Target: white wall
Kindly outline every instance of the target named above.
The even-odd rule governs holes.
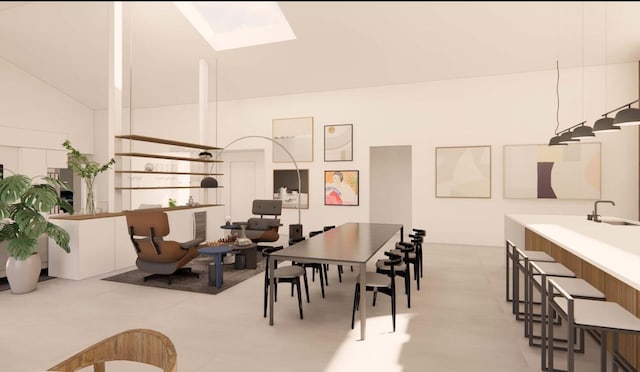
[[[546,144],[556,128],[556,71],[538,72],[380,87],[344,90],[219,102],[218,129],[211,113],[208,144],[224,145],[239,137],[249,135],[272,136],[272,118],[314,116],[314,162],[300,162],[299,167],[310,170],[310,209],[301,211],[305,232],[349,221],[369,221],[369,147],[412,145],[413,167],[413,224],[428,230],[427,241],[502,246],[504,213],[588,214],[592,211],[593,200],[536,200],[502,199],[502,149],[504,145],[523,144]],[[638,69],[636,63],[609,65],[606,73],[607,91],[605,95],[605,70],[600,67],[560,71],[560,131],[587,119],[589,126],[604,112],[638,98]],[[492,199],[459,199],[435,198],[435,146],[492,145]],[[638,192],[638,128],[627,128],[619,133],[598,135],[595,140],[602,143],[602,199],[613,199],[617,204],[603,213],[637,220]],[[164,129],[156,129],[157,136],[193,142],[198,133],[197,105],[180,105],[173,108],[146,109],[134,115],[134,127],[146,130],[137,134],[153,135],[147,131],[163,123]],[[360,169],[360,207],[324,207],[323,170]],[[350,162],[323,162],[323,125],[354,124],[354,160]],[[259,138],[234,143],[233,149],[265,149],[267,177],[272,168],[284,169],[286,164],[272,165],[272,144]],[[282,220],[285,227],[298,219],[296,210],[284,210]],[[265,182],[264,196],[270,195],[271,182]]]
[[[93,153],[93,110],[81,104],[55,88],[19,69],[5,59],[0,58],[0,113],[0,146],[38,148],[43,149],[64,150],[61,143],[68,138],[76,148],[85,153]]]

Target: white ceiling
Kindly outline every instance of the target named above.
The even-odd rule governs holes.
[[[219,52],[212,50],[170,2],[125,2],[125,40],[132,34],[132,47],[125,46],[125,61],[132,55],[133,107],[146,107],[198,102],[198,59],[209,60],[210,100],[216,100],[216,60],[218,65],[218,100],[227,100],[318,91],[465,78],[555,69],[556,59],[562,68],[640,61],[640,2],[281,2],[280,5],[296,36],[296,40]],[[107,105],[108,2],[2,2],[0,6],[0,56],[91,108],[104,109]],[[129,102],[128,89],[125,89],[125,102]]]

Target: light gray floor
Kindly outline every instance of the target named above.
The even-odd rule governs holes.
[[[358,321],[354,330],[350,329],[351,312],[356,274],[346,268],[343,283],[338,283],[336,268],[332,266],[325,300],[320,297],[319,282],[311,283],[311,304],[304,303],[304,321],[298,318],[296,299],[289,296],[288,285],[282,285],[273,326],[262,315],[263,275],[258,275],[218,295],[200,294],[138,286],[93,279],[78,281],[58,279],[40,283],[36,292],[16,296],[8,291],[0,293],[0,371],[27,372],[44,370],[96,341],[129,328],[151,328],[164,333],[174,342],[178,355],[178,370],[182,372],[199,371],[461,371],[539,371],[539,349],[528,346],[522,335],[522,323],[515,321],[504,298],[504,248],[437,244],[426,244],[424,248],[426,272],[419,293],[412,280],[412,308],[407,310],[406,296],[399,292],[397,330],[393,334],[388,296],[380,295],[376,307],[368,306],[367,340],[359,341]],[[577,355],[578,371],[597,370],[598,357],[597,348],[590,339],[587,355]],[[150,371],[156,369],[127,364],[112,365],[112,371]],[[564,354],[558,352],[557,357],[563,362]]]

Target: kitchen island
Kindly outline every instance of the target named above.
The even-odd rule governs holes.
[[[63,228],[69,233],[71,238],[70,245],[71,250],[68,254],[50,238],[48,243],[49,269],[48,275],[56,277],[77,280],[110,273],[129,268],[135,268],[135,262],[137,257],[128,232],[124,213],[103,213],[94,215],[72,215],[51,217],[49,221]],[[193,225],[193,212],[207,211],[207,241],[215,241],[223,236],[218,226],[224,219],[224,205],[203,205],[194,207],[187,206],[166,208],[148,209],[152,210],[161,210],[167,213],[169,219],[170,233],[165,239],[169,240],[186,241],[193,239],[194,230]]]
[[[612,217],[603,217],[600,223],[588,220],[586,214],[582,216],[550,215],[518,215],[514,214],[505,216],[505,238],[510,240],[518,247],[546,252],[571,270],[579,277],[584,279],[604,293],[609,301],[615,301],[635,315],[640,316],[640,222]],[[620,352],[636,369],[640,369],[640,356],[638,337],[634,336],[620,335]]]

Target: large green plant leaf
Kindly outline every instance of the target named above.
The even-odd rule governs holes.
[[[35,185],[25,192],[22,198],[22,202],[27,206],[41,212],[47,212],[57,205],[59,197],[55,188],[48,184],[38,184],[40,185]]]
[[[0,242],[17,238],[18,234],[18,228],[17,224],[13,223],[8,224],[2,225],[2,227],[0,230]]]
[[[15,222],[18,226],[19,230],[19,235],[31,238],[38,238],[41,234],[45,233],[47,226],[47,222],[45,218],[38,212],[28,208],[22,208],[17,211],[14,217]]]
[[[10,257],[14,257],[18,260],[24,260],[33,254],[37,252],[37,238],[33,238],[24,236],[20,236],[16,238],[9,241],[7,249]]]
[[[1,180],[0,181],[0,201],[7,203],[13,203],[19,200],[24,193],[31,187],[31,179],[23,175],[12,175]]]
[[[70,241],[70,237],[67,231],[56,225],[51,223],[47,223],[47,227],[46,231],[47,235],[51,238],[62,248],[68,253],[71,251],[69,245]]]

